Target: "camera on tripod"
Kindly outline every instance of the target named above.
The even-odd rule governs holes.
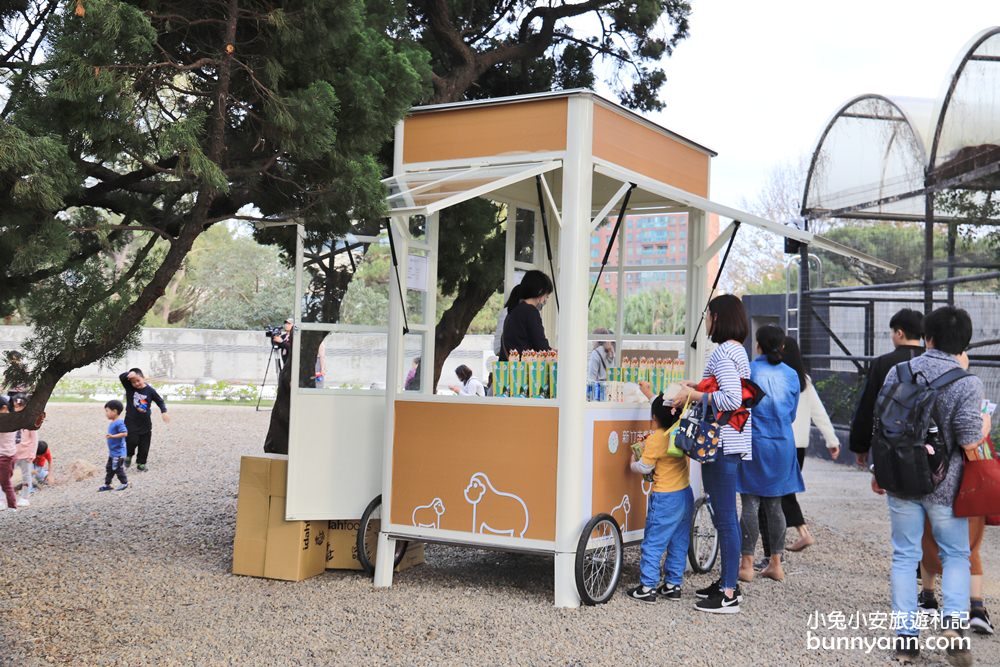
[[[286,334],[282,325],[271,325],[269,326],[265,326],[264,330],[264,334],[267,338],[272,339],[276,336],[280,336]]]

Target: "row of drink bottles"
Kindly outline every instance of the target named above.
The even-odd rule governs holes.
[[[493,395],[501,397],[542,398],[557,398],[558,358],[556,351],[537,352],[527,351],[520,354],[512,351],[508,361],[495,361],[493,371],[494,386]],[[607,381],[587,383],[587,400],[601,402],[623,402],[626,383],[649,382],[654,394],[666,391],[670,384],[679,382],[685,378],[685,361],[672,359],[630,358],[625,357],[621,366],[609,368]]]
[[[526,351],[522,353],[511,352],[508,361],[497,361],[494,365],[494,395],[500,397],[539,398],[556,398],[556,392],[558,372],[558,357],[555,351],[538,352]]]
[[[670,384],[678,383],[685,379],[685,361],[678,359],[655,359],[642,357],[634,358],[622,358],[622,365],[608,369],[608,382],[627,382],[636,383],[645,381],[650,383],[653,393],[657,394],[665,391]]]

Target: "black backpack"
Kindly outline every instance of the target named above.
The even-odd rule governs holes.
[[[919,497],[931,493],[943,479],[947,473],[951,453],[933,421],[932,412],[939,391],[970,374],[960,368],[951,369],[930,383],[921,372],[914,373],[908,360],[896,365],[897,381],[876,404],[872,448],[872,458],[876,482],[885,490],[902,496]]]

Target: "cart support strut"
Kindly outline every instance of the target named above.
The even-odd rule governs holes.
[[[709,304],[713,298],[732,247],[741,223],[739,220],[733,220],[733,231],[728,243],[708,297],[706,304],[691,341],[691,349],[697,349],[697,337],[708,309]]]
[[[401,282],[399,274],[398,262],[395,247],[391,219],[387,219],[387,230],[392,262],[394,269],[397,285],[399,291],[401,307],[404,322],[403,333],[405,335],[409,333],[408,323],[406,311],[406,301],[401,286]]]
[[[629,202],[632,191],[636,188],[636,184],[630,182],[628,191],[626,192],[613,229],[601,265],[600,269],[588,302],[588,309],[591,304],[597,289],[600,283],[600,279],[608,261],[618,233],[628,207]]]
[[[556,283],[550,239],[548,227],[545,202],[543,198],[542,181],[542,174],[536,175],[536,186],[546,251],[547,257],[549,263],[557,311],[559,307],[559,298]]]

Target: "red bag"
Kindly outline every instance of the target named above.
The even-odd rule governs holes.
[[[1000,462],[991,441],[988,437],[985,446],[992,451],[992,458],[983,460],[966,460],[958,493],[955,499],[953,510],[956,517],[973,517],[984,516],[988,525],[1000,525]]]
[[[717,420],[720,425],[729,425],[741,433],[750,415],[749,410],[758,404],[766,395],[757,384],[746,378],[741,378],[742,403],[741,407],[734,411],[726,412],[721,411],[717,412]],[[702,380],[695,388],[698,392],[709,394],[720,390],[716,377],[711,375]]]

